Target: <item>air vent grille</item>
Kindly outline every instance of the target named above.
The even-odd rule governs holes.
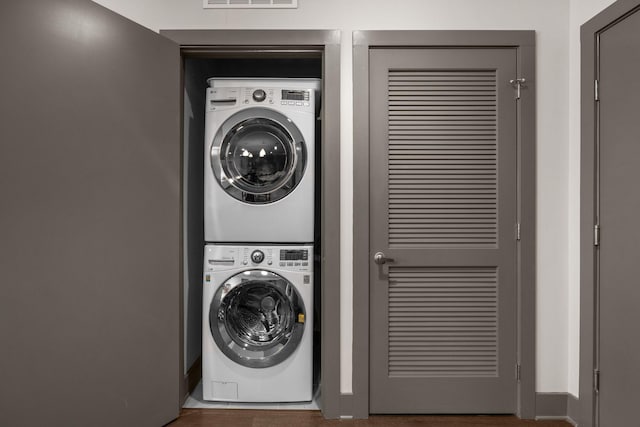
[[[392,247],[495,247],[498,237],[497,158],[497,101],[496,72],[492,70],[467,71],[427,70],[389,70],[389,149],[389,242]]]
[[[391,377],[495,377],[498,373],[498,276],[496,268],[441,268],[389,267],[388,311],[389,329],[388,333],[389,347],[388,372]]]
[[[204,9],[215,8],[298,8],[298,0],[204,0],[203,5]]]

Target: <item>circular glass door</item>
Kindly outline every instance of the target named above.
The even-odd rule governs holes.
[[[302,135],[296,126],[285,116],[276,111],[263,108],[249,108],[232,115],[219,130],[214,138],[211,153],[211,164],[218,182],[228,194],[239,200],[250,203],[269,203],[282,199],[294,189],[302,178],[306,163],[306,152]]]
[[[273,366],[283,361],[293,353],[301,341],[304,330],[304,323],[306,315],[303,301],[294,286],[284,278],[274,273],[262,270],[249,270],[234,276],[221,285],[215,294],[210,307],[209,318],[210,329],[215,342],[224,354],[239,365],[255,368],[263,368]]]

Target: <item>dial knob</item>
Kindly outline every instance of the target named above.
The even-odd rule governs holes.
[[[266,97],[266,93],[265,91],[261,89],[258,89],[253,92],[253,98],[256,102],[260,102],[264,101]]]
[[[256,263],[257,264],[261,263],[264,259],[264,254],[263,252],[259,250],[256,250],[252,252],[251,257],[252,262]]]

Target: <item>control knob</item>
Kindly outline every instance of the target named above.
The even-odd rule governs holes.
[[[266,93],[265,91],[261,89],[258,89],[253,92],[253,99],[257,102],[261,102],[265,100],[266,98]]]
[[[252,262],[257,264],[261,263],[264,259],[264,254],[263,252],[259,250],[256,250],[252,252],[251,257]]]

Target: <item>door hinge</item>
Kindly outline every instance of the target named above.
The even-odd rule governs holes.
[[[522,365],[518,364],[516,366],[516,378],[517,382],[520,382],[521,378],[521,366]]]
[[[594,246],[599,246],[600,242],[600,228],[599,224],[595,224],[594,227]]]
[[[520,223],[517,223],[516,226],[516,240],[519,241],[521,240],[521,227]]]
[[[599,392],[600,386],[600,371],[598,370],[594,370],[594,390],[597,394]]]
[[[594,98],[596,102],[600,100],[599,95],[599,82],[596,78],[596,80],[594,80]]]
[[[516,95],[515,99],[518,100],[521,98],[521,89],[524,84],[527,80],[524,78],[516,78],[518,79],[513,79],[509,81],[510,84],[516,88]]]

